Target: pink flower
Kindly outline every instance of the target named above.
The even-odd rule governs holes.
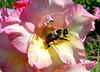
[[[32,72],[30,71],[36,72],[36,69],[29,66],[27,58],[27,54],[21,52],[16,49],[10,42],[7,35],[3,32],[2,31],[2,27],[3,28],[10,25],[6,25],[8,24],[5,22],[7,18],[14,10],[15,9],[11,9],[3,8],[1,9],[0,10],[0,18],[1,16],[0,21],[0,28],[1,30],[0,30],[2,33],[0,33],[0,68],[2,71],[3,72],[16,72],[14,71],[19,72]]]
[[[94,24],[95,24],[94,20],[99,18],[99,14],[93,15],[87,12],[87,10],[83,8],[83,6],[78,4],[74,5],[72,1],[73,0],[29,0],[29,1],[25,7],[18,7],[16,4],[17,8],[16,6],[17,9],[12,12],[9,16],[4,18],[4,22],[5,23],[1,22],[0,27],[0,32],[4,32],[7,34],[10,41],[13,46],[18,50],[23,53],[27,54],[28,58],[28,62],[30,66],[34,68],[35,67],[45,72],[51,72],[55,69],[61,67],[65,65],[68,65],[68,67],[78,65],[76,64],[81,64],[81,67],[85,62],[85,54],[84,47],[83,43],[85,39],[87,34],[95,29]],[[67,29],[68,31],[68,35],[67,33],[65,37],[61,38],[66,40],[60,40],[60,38],[59,38],[56,40],[52,41],[47,44],[46,42],[46,38],[50,32],[51,32],[58,28]],[[20,0],[18,4],[22,3],[20,2]],[[14,58],[14,56],[10,57],[13,58]],[[95,13],[97,13],[98,9]],[[97,63],[93,63],[91,64],[95,64]]]
[[[81,63],[78,64],[74,66],[75,65],[71,65],[67,66],[67,65],[63,67],[56,70],[54,71],[57,72],[81,72],[79,71],[84,72],[91,72],[92,67],[93,67],[98,63],[95,61],[90,61],[86,60],[85,62],[86,63],[82,65]]]
[[[94,10],[94,15],[95,15],[100,18],[100,8],[96,7]]]

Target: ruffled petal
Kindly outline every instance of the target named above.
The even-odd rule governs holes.
[[[50,70],[51,71],[57,68],[62,65],[63,65],[63,64],[59,58],[57,52],[53,49],[55,48],[49,47],[51,48],[47,48],[47,46],[41,38],[35,35],[33,38],[33,39],[29,47],[28,52],[28,61],[31,66],[35,66],[34,65],[38,68],[41,69],[48,71]],[[45,68],[47,69],[42,69],[44,68]]]
[[[10,14],[7,20],[7,22],[14,23],[21,23],[21,19],[20,18],[21,12],[22,12],[24,8],[19,8],[21,9],[17,9]]]
[[[0,18],[6,16],[8,17],[14,10],[15,9],[10,9],[3,7],[5,8],[1,8],[0,11]]]
[[[56,45],[54,45],[55,48],[61,60],[65,63],[70,65],[74,65],[78,63],[83,62],[85,59],[85,55],[84,46],[82,42],[81,42],[79,38],[78,38],[72,34],[68,34],[70,35],[67,35],[67,39],[66,37],[67,41],[65,40],[60,40],[60,43]]]
[[[7,35],[4,33],[0,33],[0,41],[1,39],[0,44],[0,67],[5,67],[6,61],[7,61],[9,56],[13,54],[18,54],[22,53],[18,51],[10,42]]]
[[[7,24],[3,21],[6,21],[7,17],[14,11],[14,9],[2,8],[0,10],[0,34],[2,32],[2,28],[6,26]]]
[[[26,26],[26,22],[30,23],[29,22],[31,23],[29,24],[34,24],[36,27],[37,25],[40,26],[42,23],[42,28],[44,26],[42,22],[40,21],[45,21],[45,17],[48,15],[56,13],[62,12],[66,10],[67,10],[68,7],[73,4],[72,0],[56,0],[58,1],[54,0],[39,0],[41,1],[35,0],[30,0],[22,14],[21,17],[23,20],[22,20]],[[30,27],[27,28],[31,31],[32,31],[30,28]],[[28,24],[27,26],[29,26]],[[37,27],[39,28],[41,27]]]
[[[3,32],[4,33],[0,33],[0,48],[2,48],[8,51],[16,51],[16,48],[11,44],[9,39],[7,35]]]
[[[26,31],[23,26],[19,26],[19,24],[12,24],[14,25],[10,25],[4,28],[3,29],[3,30],[8,36],[11,43],[20,51],[24,53],[26,53],[27,52],[28,42],[31,35],[31,34]]]
[[[78,5],[73,5],[71,9],[69,9],[74,12],[74,15],[70,25],[68,26],[68,30],[72,33],[78,37],[84,42],[86,36],[89,32],[94,30],[95,29],[94,26],[95,23],[94,22],[95,19],[98,19],[98,17],[94,16],[86,11],[86,9],[84,9],[82,5],[76,4]],[[70,10],[69,12],[70,15]]]
[[[6,62],[9,55],[11,55],[11,52],[8,51],[0,47],[0,68],[3,67],[5,67]]]
[[[94,10],[94,15],[100,18],[100,8],[96,7]]]
[[[30,67],[25,65],[29,63],[26,63],[24,60],[24,59],[26,56],[26,54],[13,54],[9,56],[7,60],[6,64],[4,68],[0,68],[3,70],[1,71],[7,72],[5,71],[10,72],[24,72],[35,71],[36,72],[36,71],[33,67],[33,71],[31,68],[31,66],[27,71],[27,67]]]
[[[86,60],[84,65],[80,63],[76,65],[69,65],[68,67],[68,65],[64,67],[63,67],[60,69],[53,71],[56,72],[81,72],[79,71],[84,72],[91,72],[91,69],[98,63],[95,61],[90,61]]]

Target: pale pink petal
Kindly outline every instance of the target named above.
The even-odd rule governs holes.
[[[7,22],[9,22],[16,23],[14,22],[18,23],[21,23],[21,17],[20,19],[21,12],[22,12],[24,8],[19,8],[21,9],[17,9],[12,12],[9,16],[7,20]]]
[[[7,35],[4,33],[0,33],[0,67],[4,67],[8,57],[9,56],[12,54],[19,54],[22,53],[18,51],[10,42]]]
[[[28,61],[31,66],[35,66],[40,69],[44,69],[42,71],[46,70],[47,71],[49,72],[49,69],[51,71],[57,68],[62,65],[63,65],[62,61],[59,59],[58,55],[55,50],[51,47],[47,49],[45,48],[48,46],[45,46],[43,40],[37,36],[34,36],[33,40],[30,45],[28,51]]]
[[[10,55],[7,60],[5,67],[3,67],[0,69],[4,72],[30,72],[28,71],[35,72],[33,71],[37,72],[36,71],[33,67],[33,70],[32,68],[28,66],[25,66],[29,64],[25,62],[27,61],[24,61],[24,59],[26,56],[26,54],[12,54],[14,55]],[[27,71],[27,67],[29,68]]]
[[[42,25],[42,28],[44,26],[43,23],[44,20],[45,22],[45,17],[48,15],[56,13],[63,12],[66,10],[68,10],[66,9],[70,7],[69,6],[73,4],[72,0],[30,0],[25,9],[21,15],[21,18],[22,20],[26,26],[30,26],[25,23],[29,23],[29,21],[31,25],[32,24],[36,26],[38,25],[38,26]],[[29,30],[32,31],[31,29],[33,28],[28,27]],[[40,28],[39,26],[38,28]]]
[[[26,69],[28,71],[26,72],[31,71],[35,71],[33,67],[32,69],[28,64],[28,61],[26,64],[26,61],[24,65],[24,57],[26,57],[26,54],[24,54],[18,51],[10,42],[7,35],[3,32],[4,33],[0,33],[0,68],[1,68],[3,72],[16,72],[14,71],[19,72],[25,72]],[[25,68],[28,67],[27,69]]]
[[[11,50],[13,51],[2,48],[2,46],[0,46],[0,68],[4,68],[8,59],[8,57],[14,54],[23,54],[17,50]],[[5,45],[6,45],[6,44],[5,43]],[[12,47],[12,49],[13,49],[13,48]]]
[[[8,36],[11,43],[20,51],[26,53],[27,52],[28,42],[31,35],[30,33],[26,31],[25,26],[24,28],[21,24],[21,22],[16,21],[18,20],[13,20],[15,19],[13,18],[18,19],[20,15],[20,11],[18,10],[14,11],[13,10],[13,14],[12,12],[8,18],[6,17],[1,18],[0,21],[1,21],[0,24],[0,32],[5,32]]]
[[[3,29],[3,30],[8,36],[11,43],[20,51],[24,53],[26,53],[27,52],[28,42],[31,35],[31,34],[26,31],[23,26],[22,26],[18,24],[12,24],[14,25],[10,25],[4,28]]]
[[[14,71],[19,72],[27,72],[25,71],[30,72],[36,72],[35,68],[31,68],[28,63],[29,62],[25,60],[28,58],[25,58],[27,55],[20,52],[16,50],[17,51],[9,51],[4,49],[0,47],[0,67],[2,71],[3,72],[16,72]]]
[[[38,72],[40,70],[38,69],[34,66],[35,67],[31,67],[28,62],[28,59],[24,59],[24,63],[26,70],[26,72]]]
[[[86,60],[84,65],[80,63],[76,65],[69,65],[68,67],[68,65],[64,67],[62,67],[62,68],[55,71],[56,72],[81,72],[79,71],[84,72],[91,72],[92,68],[96,65],[97,65],[97,62],[95,61],[90,61]]]
[[[0,68],[5,66],[6,62],[7,59],[10,54],[11,56],[11,52],[6,50],[2,48],[1,47],[0,45]]]
[[[91,15],[93,14],[88,13],[86,9],[84,9],[82,5],[76,4],[78,5],[73,5],[69,12],[69,15],[71,10],[72,12],[73,10],[74,14],[72,21],[71,20],[69,27],[68,25],[68,30],[72,33],[76,35],[78,37],[84,42],[86,36],[92,29],[92,32],[94,28],[95,30],[94,25],[95,24],[94,21],[96,19],[98,19],[98,17]],[[67,22],[67,19],[66,20]]]
[[[96,7],[94,10],[94,15],[100,18],[100,8]]]
[[[66,15],[65,11],[64,13],[54,14],[50,16],[53,18],[54,22],[50,22],[49,24],[51,27],[58,28],[66,28],[67,26],[65,19]]]
[[[43,13],[44,14],[45,13],[49,14],[50,13],[54,13],[56,12],[59,13],[57,12],[62,11],[69,7],[69,6],[73,4],[73,1],[71,0],[40,0],[42,1],[34,0],[30,0],[29,2],[30,6],[33,6],[31,7],[34,11],[35,9],[35,12],[41,12],[38,14]]]
[[[9,40],[7,35],[3,32],[4,33],[0,33],[0,48],[2,48],[8,51],[15,51],[17,49],[15,48],[14,47],[10,42],[10,40]]]
[[[2,29],[6,26],[8,25],[5,23],[5,20],[8,18],[5,16],[1,18],[0,19],[0,33],[4,32],[3,31]]]
[[[84,46],[80,39],[75,36],[72,34],[70,35],[68,35],[68,41],[63,42],[64,41],[59,41],[62,43],[60,43],[56,45],[54,45],[54,47],[56,50],[59,56],[62,61],[63,62],[70,65],[74,65],[78,63],[83,62],[84,64],[85,56]]]
[[[8,25],[4,22],[6,21],[8,16],[14,11],[14,9],[2,8],[0,10],[0,34],[2,31],[3,27],[7,26]]]
[[[23,16],[23,12],[24,8],[19,8],[17,9],[11,13],[7,19],[6,18],[6,22],[9,24],[7,25],[12,24],[20,23],[18,24],[23,25],[26,30],[31,33],[32,32],[33,33],[34,32],[34,28],[35,28],[33,24],[30,22],[24,22],[25,15],[23,18],[22,14]],[[30,30],[31,30],[31,31],[30,32]]]
[[[3,7],[5,8],[1,8],[0,11],[0,18],[4,16],[8,16],[7,17],[14,11],[14,9],[10,9]]]
[[[71,8],[66,9],[66,11],[64,12],[53,14],[51,16],[53,20],[53,22],[49,22],[49,24],[51,27],[58,28],[66,28],[72,21],[74,14],[74,13],[71,9],[73,8],[69,7]]]

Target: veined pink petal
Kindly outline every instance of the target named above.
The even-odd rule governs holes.
[[[13,23],[17,22],[15,23],[21,23],[22,22],[20,17],[21,13],[22,12],[24,8],[19,8],[21,9],[17,9],[12,12],[9,16],[7,20],[7,22],[11,22],[10,23],[12,22]]]
[[[78,63],[83,62],[84,64],[85,56],[84,46],[80,39],[75,36],[72,34],[67,36],[68,40],[67,38],[68,41],[63,42],[59,41],[62,42],[56,45],[54,45],[54,47],[56,50],[59,56],[62,61],[63,62],[70,65],[74,65]]]
[[[98,63],[95,61],[90,61],[86,60],[84,65],[80,63],[76,65],[69,65],[68,67],[68,65],[64,67],[62,67],[62,68],[55,71],[53,72],[81,72],[79,71],[84,72],[91,72],[91,69]]]
[[[6,62],[8,57],[9,56],[13,54],[18,54],[22,53],[18,51],[10,42],[7,35],[4,33],[0,33],[0,67],[5,67]]]
[[[36,72],[36,71],[33,67],[33,70],[28,64],[28,62],[27,64],[25,60],[24,62],[24,58],[26,57],[26,54],[12,54],[14,55],[10,55],[7,60],[6,64],[4,68],[2,68],[0,69],[4,72],[27,72],[31,71],[32,72]],[[27,66],[29,69],[27,71]]]
[[[94,15],[95,15],[100,18],[100,8],[96,7],[94,10]]]
[[[92,30],[96,28],[93,28],[95,23],[93,23],[95,19],[98,19],[98,17],[94,16],[86,11],[86,9],[84,9],[82,5],[76,4],[78,5],[73,5],[71,10],[75,13],[74,14],[71,24],[68,26],[68,30],[72,33],[76,35],[78,37],[84,42],[85,38],[85,36]],[[69,13],[70,15],[70,10]],[[67,19],[66,18],[66,20],[67,20]],[[92,28],[92,29],[91,30],[91,28]]]
[[[15,48],[14,47],[10,42],[10,40],[9,40],[7,35],[3,32],[4,33],[0,33],[0,48],[2,48],[8,51],[15,51],[17,49]]]
[[[58,56],[58,55],[54,49],[54,48],[51,47],[47,49],[44,48],[48,47],[43,44],[45,44],[42,39],[35,35],[33,38],[33,39],[29,47],[28,52],[28,61],[31,66],[34,66],[34,64],[37,68],[42,69],[44,69],[41,71],[48,71],[48,72],[50,71],[53,72],[51,71],[63,65],[65,63],[62,63],[62,62]]]
[[[38,26],[42,25],[42,28],[44,26],[43,23],[45,21],[45,17],[48,15],[56,13],[62,12],[66,10],[67,10],[68,7],[73,4],[72,0],[39,0],[41,1],[37,0],[30,0],[26,7],[21,16],[23,23],[24,21],[25,26],[27,22],[36,26],[38,25]],[[30,27],[27,28],[31,31],[33,30],[31,30],[32,28],[30,30]],[[38,27],[39,29],[41,28],[39,27]],[[26,25],[28,26],[30,25]]]
[[[3,32],[4,33],[0,33],[0,67],[3,72],[16,72],[14,71],[19,72],[30,72],[35,71],[36,72],[36,70],[35,69],[30,67],[27,61],[24,61],[24,57],[28,56],[27,55],[18,51],[10,42],[7,35]]]
[[[4,28],[3,29],[3,30],[8,36],[11,43],[20,51],[24,53],[26,53],[27,52],[28,42],[31,35],[31,34],[26,31],[23,26],[19,26],[19,24],[12,24],[14,25],[10,25]]]

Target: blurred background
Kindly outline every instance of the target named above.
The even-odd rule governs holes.
[[[84,43],[85,47],[86,55],[86,59],[89,60],[94,61],[92,60],[97,60],[98,64],[92,69],[92,72],[100,72],[100,61],[99,63],[100,57],[100,19],[96,20],[95,21],[95,30],[89,33]],[[75,4],[82,4],[83,5],[85,9],[88,9],[86,10],[92,14],[94,14],[94,9],[95,7],[99,7],[100,9],[100,0],[73,0]],[[12,7],[12,3],[13,3],[18,0],[0,0],[0,8],[6,7],[7,8],[13,8],[14,9],[13,5]]]

